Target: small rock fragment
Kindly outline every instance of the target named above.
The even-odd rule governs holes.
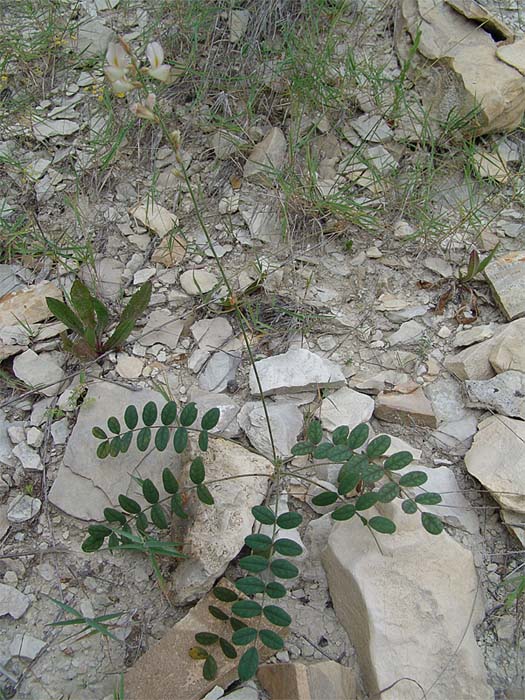
[[[465,382],[470,406],[493,409],[497,413],[512,417],[525,419],[525,374],[514,370],[508,370],[489,380],[479,381],[471,380]]]
[[[357,696],[355,674],[349,669],[334,661],[325,661],[318,663],[305,665],[297,663],[277,664],[267,664],[260,667],[257,674],[257,678],[272,700],[355,700]]]
[[[37,451],[28,446],[25,442],[21,442],[13,449],[13,453],[20,461],[24,470],[43,471],[43,466],[40,456]]]
[[[132,216],[143,224],[147,228],[156,233],[159,237],[163,238],[178,225],[178,218],[171,212],[165,208],[153,202],[148,202],[145,204],[140,204],[133,208],[130,212]]]
[[[484,273],[492,289],[495,299],[508,319],[512,320],[525,315],[525,250],[511,252],[493,259],[485,269]]]
[[[280,403],[267,403],[266,407],[268,415],[273,441],[277,455],[281,457],[289,457],[292,446],[297,442],[297,438],[303,427],[303,416],[301,412],[294,404]],[[246,434],[252,446],[259,452],[273,460],[274,456],[265,412],[261,402],[248,402],[241,410],[238,417],[238,421],[240,426]]]
[[[45,642],[26,633],[18,634],[15,635],[10,645],[9,649],[11,656],[19,657],[31,660],[35,659],[41,651],[45,648],[46,644]]]
[[[54,396],[60,392],[61,384],[65,374],[61,367],[58,365],[44,353],[39,355],[32,350],[29,349],[17,356],[13,362],[13,371],[17,377],[30,387],[35,388],[41,387],[40,392],[47,396]]]
[[[250,18],[251,13],[247,10],[231,10],[229,18],[229,23],[230,35],[229,39],[230,43],[236,43],[241,40],[246,32]]]
[[[232,335],[233,330],[228,320],[223,317],[218,317],[211,319],[204,319],[196,322],[191,326],[190,330],[200,349],[210,352],[218,351]]]
[[[345,378],[340,367],[336,364],[305,349],[299,348],[292,348],[285,353],[257,361],[256,366],[261,384],[262,392],[264,396],[277,393],[283,393],[330,387],[336,388],[345,384]],[[254,370],[251,367],[249,380],[251,393],[255,395],[259,393],[259,389]]]
[[[347,425],[351,430],[359,424],[368,422],[372,416],[374,409],[374,401],[370,396],[358,392],[346,387],[342,387],[322,400],[320,418],[323,426],[326,430],[331,431],[335,430],[338,426]]]
[[[199,269],[191,269],[193,270],[188,270],[181,275],[179,280],[182,288],[185,292],[191,296],[196,296],[200,294],[205,294],[213,290],[218,285],[218,280],[215,275],[205,270]]]
[[[39,498],[34,498],[26,494],[16,496],[8,506],[7,515],[8,520],[13,523],[21,523],[30,520],[37,515],[40,511],[42,503]]]
[[[0,617],[8,614],[14,619],[19,619],[26,611],[30,605],[30,601],[29,597],[10,585],[0,583]]]
[[[273,127],[261,142],[256,145],[246,162],[244,168],[244,178],[251,182],[266,185],[271,184],[273,173],[282,169],[286,161],[287,147],[285,136],[279,127]]]
[[[0,328],[30,324],[38,322],[48,318],[53,315],[46,305],[45,297],[51,297],[62,301],[62,293],[54,283],[50,282],[42,282],[19,291],[18,290],[5,295],[0,300]]]
[[[180,319],[175,318],[169,309],[160,309],[154,311],[150,314],[146,325],[139,340],[140,344],[147,347],[150,347],[159,343],[173,349],[177,347],[179,339],[184,327],[184,321]]]
[[[137,378],[141,375],[144,365],[144,361],[140,358],[123,353],[119,353],[117,357],[116,372],[122,377],[128,379],[133,379]]]
[[[434,414],[431,402],[427,399],[421,387],[410,393],[388,392],[382,392],[378,394],[376,402],[374,414],[379,419],[387,422],[398,423],[405,425],[416,425],[433,427],[437,427],[437,420]]]

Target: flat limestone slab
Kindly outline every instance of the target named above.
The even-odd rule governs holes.
[[[503,312],[510,321],[525,315],[525,250],[511,252],[496,258],[485,268],[485,275],[492,289],[495,299]]]

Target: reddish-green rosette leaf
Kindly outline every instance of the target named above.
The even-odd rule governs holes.
[[[69,329],[80,335],[84,335],[84,327],[81,321],[75,313],[63,302],[51,297],[46,297],[46,304],[51,313]]]

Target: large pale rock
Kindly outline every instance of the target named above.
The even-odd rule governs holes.
[[[380,538],[381,551],[370,533],[356,518],[336,525],[331,534],[323,558],[331,595],[338,618],[348,633],[357,651],[366,688],[369,694],[385,700],[421,700],[422,690],[428,700],[493,700],[494,694],[486,682],[482,655],[474,637],[474,628],[482,619],[483,610],[480,604],[477,579],[472,554],[444,532],[438,537],[428,534],[422,527],[418,517],[404,514],[396,503],[382,507],[381,514],[393,517],[397,525],[396,534]],[[372,509],[367,515],[379,514]]]
[[[201,349],[209,352],[213,352],[222,348],[224,343],[231,337],[233,330],[229,322],[226,318],[220,316],[212,319],[203,319],[196,322],[190,328],[192,334],[198,345]]]
[[[130,210],[131,215],[146,227],[162,238],[163,238],[178,225],[178,217],[165,208],[153,202],[149,201],[143,204],[139,204]],[[179,242],[178,239],[173,239],[176,246]]]
[[[480,107],[472,120],[467,120],[462,129],[477,135],[498,131],[512,130],[518,126],[525,110],[525,76],[519,71],[523,64],[523,51],[519,42],[513,43],[513,32],[477,3],[470,0],[445,0],[441,2],[429,2],[425,0],[402,0],[399,5],[399,15],[396,22],[396,46],[402,61],[409,60],[432,124],[445,123],[452,109],[465,117]],[[501,51],[503,42],[509,45],[509,49]],[[417,35],[417,50],[413,53]]]
[[[239,203],[239,207],[240,213],[249,230],[251,238],[272,244],[278,244],[283,239],[283,230],[282,215],[279,203],[274,197],[269,197],[267,193],[259,191],[255,192],[251,190],[246,191],[246,187],[243,187],[242,196]]]
[[[234,381],[236,373],[241,361],[242,352],[238,345],[242,344],[235,339],[225,345],[223,349],[213,354],[207,363],[205,368],[199,376],[199,388],[205,391],[218,392],[225,391],[230,381]]]
[[[277,457],[289,457],[291,449],[296,442],[297,438],[303,427],[303,415],[296,405],[289,403],[275,403],[267,402],[266,407],[276,453]],[[273,451],[266,416],[262,402],[248,402],[241,410],[238,417],[239,424],[247,436],[252,446],[258,451],[270,459],[274,459]]]
[[[19,619],[26,611],[30,604],[30,599],[29,597],[12,586],[0,583],[0,617],[8,614],[14,619]]]
[[[492,260],[485,270],[485,275],[492,289],[494,297],[502,310],[510,321],[525,315],[525,250],[521,251],[514,251],[498,257]]]
[[[514,370],[502,372],[490,380],[478,381],[466,381],[465,386],[470,406],[493,409],[497,413],[512,417],[525,419],[525,374]]]
[[[286,160],[287,150],[286,138],[281,130],[277,127],[273,127],[267,134],[262,141],[256,145],[246,162],[244,168],[244,176],[246,180],[260,184],[271,184],[273,174],[284,166]]]
[[[80,269],[80,277],[86,284],[92,288],[96,295],[103,297],[103,299],[114,302],[119,296],[123,283],[124,265],[120,260],[108,257],[96,259],[94,266],[86,266]]]
[[[176,348],[181,334],[184,327],[184,321],[174,317],[169,309],[159,309],[154,311],[149,315],[147,323],[139,340],[140,344],[147,347],[160,343],[172,349]]]
[[[342,387],[322,400],[320,418],[323,426],[326,430],[331,431],[342,425],[348,425],[351,430],[359,424],[368,422],[372,416],[374,409],[374,400],[369,396],[346,387]]]
[[[306,665],[298,663],[282,664],[267,664],[260,667],[257,676],[259,682],[272,700],[356,700],[356,681],[354,673],[349,669],[334,661],[324,661],[319,663]]]
[[[48,356],[44,354],[37,355],[33,350],[29,349],[17,356],[13,362],[13,370],[17,378],[24,382],[26,385],[32,388],[38,388],[40,392],[47,396],[53,396],[59,393],[61,389],[61,384],[65,374],[62,368],[57,364]]]
[[[491,416],[479,423],[478,432],[475,437],[472,446],[465,457],[465,465],[470,474],[480,481],[491,493],[494,498],[503,508],[525,514],[525,422],[504,416]]]
[[[191,602],[207,592],[216,579],[223,573],[230,562],[242,549],[245,537],[251,533],[254,519],[250,508],[261,503],[266,493],[269,477],[273,472],[273,465],[265,458],[250,452],[237,444],[218,438],[211,441],[204,458],[206,470],[206,481],[215,500],[215,506],[206,506],[199,501],[194,490],[190,490],[186,509],[190,516],[187,521],[174,521],[174,541],[184,541],[184,550],[190,557],[178,564],[173,579],[173,601],[179,604]],[[181,479],[181,487],[191,486],[186,469]],[[228,477],[240,477],[214,483],[210,482]],[[242,477],[247,474],[256,476]],[[196,451],[193,457],[201,453]]]
[[[501,335],[497,333],[491,338],[466,348],[458,353],[446,357],[444,362],[445,368],[459,379],[463,380],[470,379],[482,380],[483,379],[489,379],[494,376],[495,372],[489,360],[492,351]]]
[[[219,676],[211,681],[206,681],[202,675],[203,662],[193,661],[188,654],[189,649],[196,645],[194,636],[196,632],[205,631],[230,639],[232,631],[229,621],[218,620],[209,613],[208,606],[213,605],[219,607],[226,612],[230,609],[228,605],[221,604],[213,594],[209,593],[198,602],[183,619],[178,622],[153,646],[145,653],[125,675],[125,700],[200,700],[217,685],[227,688],[237,677],[237,669],[239,658],[229,659],[221,654],[219,666]],[[258,643],[259,655],[262,662],[268,659],[274,652]],[[276,631],[282,636],[286,636],[286,628],[276,628],[265,621],[265,626]],[[221,586],[232,587],[227,580],[223,579],[217,583]]]
[[[525,336],[525,319],[518,319],[507,326],[504,331],[497,337],[496,341],[492,346],[489,355],[489,361],[493,368],[498,373],[513,370],[525,372],[525,345],[522,340]]]
[[[285,353],[260,360],[255,363],[261,383],[263,396],[278,393],[282,393],[329,387],[341,387],[345,382],[345,378],[339,366],[333,362],[302,348],[292,348]],[[259,389],[254,370],[251,367],[249,381],[251,394],[259,394]]]
[[[214,274],[202,269],[191,269],[184,272],[179,279],[181,286],[186,293],[192,296],[196,296],[201,294],[205,294],[212,291],[218,284],[218,279]]]
[[[388,392],[382,392],[378,394],[374,413],[376,417],[387,422],[398,423],[405,425],[417,425],[422,426],[437,427],[437,420],[430,401],[425,395],[422,389],[419,388],[410,393]]]
[[[54,283],[50,282],[43,282],[25,289],[4,295],[0,300],[0,328],[8,326],[18,326],[21,324],[29,324],[41,321],[52,316],[47,306],[45,298],[50,297],[57,299],[62,300],[62,293]]]
[[[218,408],[220,412],[220,416],[218,424],[209,432],[221,437],[228,438],[237,437],[240,433],[237,417],[240,409],[240,405],[234,397],[224,393],[217,393],[201,391],[196,387],[192,387],[189,393],[189,400],[195,402],[200,415],[204,415],[209,409]]]
[[[95,455],[99,441],[92,436],[92,428],[98,426],[104,429],[110,416],[116,416],[124,427],[123,417],[126,406],[134,403],[139,413],[146,402],[155,401],[159,409],[166,403],[159,393],[148,390],[133,391],[111,384],[97,381],[90,385],[69,440],[61,466],[49,494],[50,502],[73,517],[88,520],[103,520],[103,508],[115,505],[121,492],[142,502],[140,490],[131,477],[149,478],[161,485],[161,474],[166,462],[166,456],[154,449],[146,453],[138,451],[135,439],[126,454],[121,454],[116,458],[108,457],[102,461]],[[180,467],[180,458],[175,454],[169,454],[169,465],[176,470]]]

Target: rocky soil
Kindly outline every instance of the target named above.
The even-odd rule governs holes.
[[[148,3],[120,0],[63,1],[45,52],[37,53],[45,15],[27,16],[16,3],[1,21],[10,58],[2,70],[0,170],[0,697],[38,700],[110,700],[123,675],[130,700],[307,698],[470,700],[525,698],[523,599],[508,600],[525,574],[525,167],[525,17],[518,3],[439,3],[427,17],[421,1],[316,3],[313,16],[293,2],[276,3],[176,3],[162,16]],[[283,651],[268,655],[256,681],[238,685],[234,664],[226,663],[216,682],[206,683],[187,653],[197,627],[210,624],[205,615],[215,581],[239,575],[237,559],[254,523],[250,508],[272,497],[273,456],[286,460],[310,417],[319,416],[326,431],[367,422],[373,435],[392,435],[391,452],[408,449],[444,503],[427,508],[442,518],[447,530],[435,537],[393,503],[377,510],[397,523],[397,533],[375,540],[356,519],[334,524],[328,507],[311,503],[320,488],[335,489],[337,470],[296,457],[287,464],[310,479],[285,478],[278,511],[298,510],[304,525],[286,534],[304,546],[299,575],[282,604],[293,618]],[[147,559],[135,553],[82,552],[87,530],[122,493],[136,494],[135,476],[159,481],[165,465],[183,475],[189,456],[131,448],[117,459],[99,460],[91,430],[132,403],[140,407],[169,395],[181,405],[194,401],[202,413],[216,405],[222,411],[207,454],[208,473],[220,480],[214,510],[190,502],[194,519],[177,533],[193,557],[162,568],[172,590],[164,596]],[[82,363],[61,347],[62,325],[49,312],[44,297],[66,298],[76,276],[90,284],[115,313],[147,279],[153,283],[152,301],[123,348]],[[161,41],[174,78],[157,99],[181,137],[181,155],[189,180],[156,125],[138,121],[104,83],[105,50],[118,35],[139,49],[151,39]],[[120,612],[111,626],[114,639],[50,624],[65,618],[55,598],[90,618]],[[474,92],[485,100],[473,123],[453,112],[471,107]],[[486,269],[469,276],[473,250],[482,259],[496,249]],[[296,55],[284,29],[296,20]],[[423,14],[427,22],[416,51],[413,37]],[[8,37],[7,24],[22,37],[20,45]],[[212,251],[201,224],[212,234]]]

